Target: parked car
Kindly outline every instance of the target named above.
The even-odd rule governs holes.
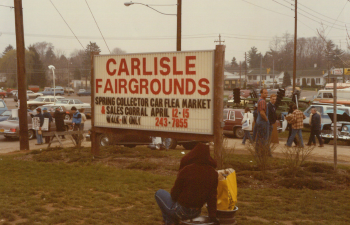
[[[3,97],[7,97],[7,92],[5,90],[1,89],[0,90],[0,99],[3,95]]]
[[[223,120],[225,124],[224,125],[223,131],[224,135],[229,136],[234,136],[238,138],[243,138],[244,134],[244,132],[242,129],[242,121],[244,113],[244,109],[233,109],[227,108],[229,109],[224,109],[223,114]]]
[[[64,92],[69,94],[73,94],[75,92],[73,88],[69,87],[65,87],[67,88],[64,88]]]
[[[0,113],[0,121],[2,121],[7,120],[10,115],[12,115],[12,114],[11,110],[5,110],[7,111],[2,111],[4,112]]]
[[[314,107],[315,107],[317,111],[321,114],[321,124],[328,124],[332,123],[332,120],[326,112],[327,111],[332,110],[333,112],[333,105],[331,104],[311,104],[304,112],[304,114],[306,117],[303,122],[305,128],[310,128],[309,122],[309,118],[311,113],[311,108]],[[337,105],[337,109],[345,112],[349,114],[350,112],[350,107],[342,105]]]
[[[8,109],[4,100],[0,99],[0,113],[4,113],[3,112],[8,110]]]
[[[19,138],[19,118],[17,117],[12,117],[12,114],[7,120],[3,121],[0,122],[0,135],[2,135],[6,138]],[[33,139],[36,137],[35,132],[35,131],[32,126],[32,113],[27,112],[28,128],[28,137],[29,139]],[[51,131],[55,131],[56,129],[55,123],[53,121],[51,124],[50,122],[50,127]],[[68,125],[66,125],[66,130],[68,130]]]
[[[50,104],[52,104],[54,103],[61,99],[64,99],[64,97],[60,96],[41,96],[43,97],[39,97],[31,101],[27,101],[27,107],[32,110],[33,110],[39,106]],[[55,100],[56,98],[56,101]]]
[[[350,145],[350,118],[349,113],[345,113],[347,112],[341,110],[337,110],[337,122],[336,126],[337,132],[337,139],[345,141]],[[334,111],[332,110],[328,110],[330,111],[326,111],[331,121],[331,123],[323,125],[321,133],[321,137],[323,138],[325,144],[327,144],[332,140],[334,139]]]
[[[77,95],[80,96],[91,96],[91,90],[87,90],[83,92],[78,92]]]
[[[12,90],[11,93],[11,97],[15,100],[13,101],[17,101],[17,96],[18,90]]]
[[[30,85],[29,84],[28,89],[36,93],[39,91],[40,87],[37,85]]]
[[[32,98],[36,98],[44,95],[41,93],[36,93],[30,90],[27,90],[27,95],[29,99]]]
[[[79,88],[78,93],[87,91],[84,89],[80,89]]]
[[[64,95],[64,89],[61,87],[56,87],[55,89],[53,88],[45,88],[44,91],[38,93],[40,93],[44,95],[55,95],[57,96]]]
[[[79,109],[84,108],[91,108],[91,105],[87,103],[83,103],[81,100],[77,99],[59,99],[55,104],[60,106],[64,106],[65,108],[69,110],[74,106],[79,110]]]

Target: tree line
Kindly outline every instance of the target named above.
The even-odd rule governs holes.
[[[69,81],[74,80],[90,79],[90,52],[101,52],[100,47],[94,42],[89,42],[85,50],[75,50],[71,52],[70,57],[67,57],[64,51],[60,49],[55,49],[52,43],[44,42],[38,42],[28,46],[25,50],[25,63],[26,69],[27,85],[37,85],[41,87],[52,86],[53,77],[51,72],[48,68],[49,65],[55,65],[55,81],[57,86],[68,86]],[[6,76],[6,87],[17,88],[17,59],[16,50],[13,46],[9,45],[4,49],[0,58],[0,76]],[[125,54],[126,52],[119,48],[114,48],[111,54]]]

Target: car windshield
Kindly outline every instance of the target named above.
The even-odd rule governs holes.
[[[64,104],[68,104],[69,100],[57,100],[57,103],[61,104],[59,103]]]
[[[11,111],[7,110],[9,111],[4,111],[4,112],[0,114],[2,116],[10,116],[12,114]]]
[[[44,98],[37,98],[32,101],[40,102],[43,102],[44,100]]]

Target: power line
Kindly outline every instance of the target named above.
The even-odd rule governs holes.
[[[98,27],[98,31],[99,30],[102,37],[111,55],[111,52],[103,35],[101,31],[95,18],[91,10],[87,1],[88,0],[85,0],[86,3],[93,18],[95,22],[97,27]]]
[[[84,46],[82,44],[73,31],[66,21],[63,17],[59,11],[56,7],[51,0],[50,1],[51,3],[59,14],[66,24],[73,34],[80,44],[83,49],[85,50]]]
[[[255,4],[247,1],[245,0],[241,0],[247,3],[255,6],[266,10],[272,12],[282,15],[289,17],[294,17],[286,14],[285,14],[274,11],[261,6]]]
[[[0,6],[5,7],[13,8],[14,10],[14,6],[12,6],[0,5]]]
[[[338,20],[339,17],[345,8],[346,4],[347,6],[348,0],[346,0],[346,1],[343,7],[336,20]],[[329,33],[333,27],[335,23],[335,21],[331,28],[328,32],[326,36],[328,36]]]

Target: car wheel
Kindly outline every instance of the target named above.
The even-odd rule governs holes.
[[[66,114],[68,115],[65,115],[64,120],[70,120],[70,115]]]
[[[238,139],[242,139],[244,136],[244,130],[240,127],[238,127],[234,129],[234,133],[235,137],[240,138]]]
[[[34,105],[30,106],[31,111],[32,110],[34,110],[38,107],[35,105]]]
[[[327,138],[324,138],[323,140],[324,144],[328,144],[329,143],[331,139]]]
[[[187,150],[191,150],[199,143],[197,142],[186,142],[188,143],[183,143],[182,146]]]
[[[112,145],[111,144],[111,143],[110,139],[107,134],[102,134],[98,135],[98,144],[103,147],[106,146]]]
[[[30,140],[35,138],[35,131],[30,129],[29,131],[28,129],[28,139]]]
[[[166,140],[168,139],[170,142],[169,149],[175,149],[177,146],[177,140],[172,138],[162,138],[162,143],[165,148],[166,144]]]

